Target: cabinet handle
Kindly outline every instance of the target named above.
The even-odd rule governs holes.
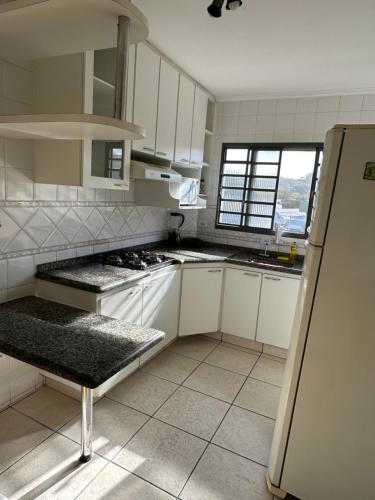
[[[260,275],[255,273],[247,272],[243,273],[247,276],[249,276],[259,278]]]
[[[167,156],[167,153],[162,152],[158,151],[156,153],[157,155],[166,156]]]
[[[208,272],[213,273],[220,273],[223,271],[221,270],[217,269],[219,270],[212,269],[210,270],[208,270]]]
[[[153,285],[145,285],[144,288],[145,290],[153,288]]]
[[[181,159],[180,161],[182,162],[189,163],[189,160],[185,159]]]
[[[273,277],[265,276],[265,279],[275,281],[280,281],[281,279],[282,278],[277,278]]]
[[[150,152],[154,152],[154,149],[149,147],[143,147],[143,150],[150,151]]]
[[[139,290],[134,290],[136,291],[131,291],[127,294],[130,295],[134,295],[139,293],[141,291]]]

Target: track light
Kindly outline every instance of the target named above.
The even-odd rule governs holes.
[[[207,8],[208,13],[213,17],[219,18],[220,17],[221,17],[222,12],[222,8],[224,1],[225,0],[213,0],[212,4]]]
[[[229,10],[235,10],[241,6],[243,2],[241,1],[243,0],[227,0],[226,9]]]
[[[208,13],[213,17],[219,18],[222,14],[222,9],[224,2],[224,0],[213,0],[209,7],[207,9]],[[241,6],[243,2],[241,1],[243,0],[227,0],[226,5],[226,9],[229,10],[235,10]]]

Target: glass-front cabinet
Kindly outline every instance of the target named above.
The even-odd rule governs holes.
[[[114,113],[115,91],[116,49],[106,49],[95,51],[89,51],[79,54],[66,55],[33,61],[33,71],[35,94],[33,113],[79,113],[92,114],[112,118]],[[36,141],[34,177],[36,182],[83,186],[87,187],[111,189],[129,189],[130,162],[131,140],[93,140],[88,138],[80,141],[58,141],[48,140]],[[126,121],[132,123],[132,108],[135,60],[135,46],[131,44],[129,52],[127,106]],[[69,74],[69,86],[65,76]]]

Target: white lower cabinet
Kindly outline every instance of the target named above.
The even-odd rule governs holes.
[[[272,275],[264,274],[263,278],[259,311],[256,340],[260,342],[287,349],[289,348],[291,329],[295,311],[300,281],[299,279],[287,278]]]
[[[197,268],[183,270],[181,301],[179,331],[180,336],[195,334],[216,332],[219,328],[219,319],[221,300],[221,296],[223,272],[223,268]]]
[[[103,298],[100,302],[99,314],[122,320],[139,325],[142,323],[142,286],[136,285],[119,292],[118,292]]]
[[[0,410],[10,405],[10,358],[5,355],[0,353]]]
[[[234,335],[245,338],[254,340],[256,336],[257,321],[262,277],[261,273],[250,271],[244,271],[230,268],[225,270],[225,282],[223,302],[222,321],[221,331],[225,333]]]
[[[166,333],[165,339],[140,357],[141,364],[151,357],[174,339],[178,333],[178,325],[180,302],[181,270],[176,270],[162,275],[145,283],[143,291],[143,299],[142,322],[143,326],[160,330]]]

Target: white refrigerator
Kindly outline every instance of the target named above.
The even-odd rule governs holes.
[[[338,125],[327,133],[318,190],[292,334],[284,381],[271,452],[267,480],[271,490],[281,496],[285,491],[304,500],[375,500],[375,125]]]

